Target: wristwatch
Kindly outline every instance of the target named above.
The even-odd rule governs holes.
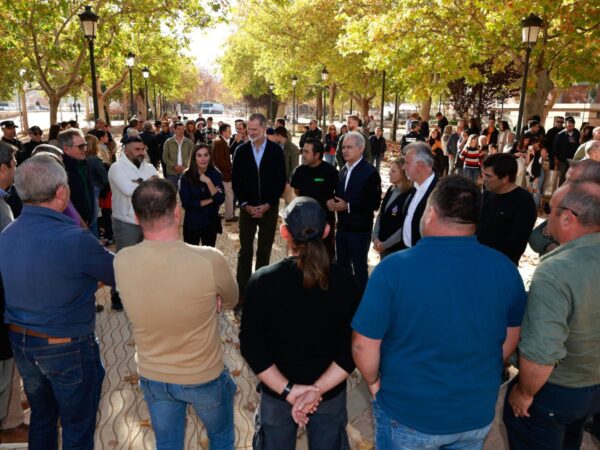
[[[293,386],[293,384],[290,380],[287,385],[284,388],[281,394],[280,395],[281,400],[286,400]]]

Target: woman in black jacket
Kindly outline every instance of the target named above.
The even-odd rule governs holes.
[[[246,288],[240,335],[241,353],[260,380],[261,398],[252,448],[259,450],[288,450],[296,448],[297,425],[307,426],[310,450],[346,450],[350,448],[345,427],[347,423],[346,400],[346,380],[355,367],[351,352],[351,321],[360,300],[360,290],[351,274],[332,262],[322,240],[329,232],[326,213],[316,200],[302,196],[296,198],[281,213],[284,222],[280,229],[282,238],[286,241],[292,256],[254,272]]]
[[[389,178],[391,184],[384,196],[374,227],[372,236],[374,250],[380,253],[381,259],[396,251],[402,249],[402,228],[405,216],[405,203],[411,192],[411,182],[406,176],[404,169],[405,159],[402,157],[393,161],[390,167]]]

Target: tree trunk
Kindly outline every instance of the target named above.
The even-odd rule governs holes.
[[[332,83],[329,87],[329,96],[328,98],[329,102],[329,106],[328,117],[329,123],[333,123],[334,121],[335,109],[335,98],[337,91],[337,87],[336,83]]]
[[[275,103],[276,109],[276,118],[283,118],[286,114],[287,102],[282,100],[282,101],[277,102]],[[291,122],[291,121],[292,120],[288,121]]]
[[[98,93],[98,100],[99,118],[106,121],[107,119],[105,112],[105,98],[103,93],[99,92]]]
[[[358,104],[363,122],[364,122],[368,119],[368,115],[370,106],[370,103],[373,97],[360,97],[358,100]]]
[[[25,91],[19,87],[18,92],[19,100],[21,107],[20,115],[21,117],[21,131],[24,132],[29,129],[27,109]]]
[[[432,97],[430,94],[428,97],[421,105],[419,113],[423,121],[429,121],[430,117],[430,113],[432,102]]]
[[[50,124],[56,124],[57,122],[57,114],[60,101],[61,97],[60,97],[56,95],[49,95],[48,97],[49,101],[50,115]]]
[[[543,113],[541,117],[542,118],[542,122],[540,123],[544,124],[548,115],[549,112],[551,111],[562,92],[562,90],[555,87],[550,92],[548,98],[548,100],[544,107]]]
[[[535,90],[532,92],[527,92],[524,111],[524,120],[528,119],[533,115],[537,114],[541,117],[544,113],[545,104],[549,94],[555,86],[550,77],[549,71],[545,68],[535,67],[533,74],[535,78]]]

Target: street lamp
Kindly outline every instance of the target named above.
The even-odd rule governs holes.
[[[89,48],[90,59],[91,75],[92,95],[94,115],[94,120],[99,119],[99,112],[97,90],[97,84],[94,51],[94,42],[97,30],[97,24],[99,17],[91,10],[91,6],[85,6],[84,12],[77,15],[80,19],[84,34],[84,35],[88,42]]]
[[[295,136],[296,118],[296,87],[298,79],[297,79],[296,75],[293,75],[292,79],[293,93],[293,103],[292,118],[293,124],[292,131],[292,135]]]
[[[324,84],[323,91],[323,118],[322,133],[324,139],[324,135],[325,137],[326,123],[326,90],[327,88],[326,83],[329,77],[329,74],[325,67],[324,67],[322,71],[321,72],[321,78]]]
[[[134,114],[134,101],[133,86],[132,69],[135,63],[135,55],[130,51],[127,55],[125,60],[126,64],[129,69],[130,87],[130,110],[132,117]]]
[[[524,72],[522,84],[516,134],[519,139],[520,138],[525,102],[527,81],[530,55],[532,50],[532,46],[536,43],[540,29],[544,21],[539,17],[531,13],[528,17],[522,20],[522,41],[526,46],[526,54]]]
[[[146,119],[150,118],[149,117],[149,113],[150,109],[148,98],[148,79],[150,75],[150,70],[146,67],[142,68],[142,72],[145,84],[145,99],[146,115]]]
[[[269,120],[272,121],[273,119],[273,96],[274,84],[272,83],[269,84],[270,96],[269,116]]]

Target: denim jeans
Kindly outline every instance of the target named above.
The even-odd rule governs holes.
[[[294,422],[291,413],[292,405],[287,402],[273,397],[263,392],[261,396],[260,406],[255,418],[256,422],[256,429],[253,439],[253,450],[292,450],[296,449],[297,431],[298,425]],[[310,415],[307,426],[308,446],[310,450],[350,450],[346,428],[347,423],[346,392],[344,391],[334,397],[320,403],[316,412]]]
[[[380,172],[380,168],[381,162],[383,159],[383,154],[381,154],[372,157],[373,161],[373,164],[376,168],[377,172]]]
[[[380,406],[376,399],[373,402],[373,412],[375,423],[375,446],[377,450],[436,450],[440,449],[447,450],[481,450],[485,439],[491,427],[491,424],[478,429],[453,434],[439,435],[434,435],[422,433],[407,426],[401,424],[389,416]]]
[[[530,417],[526,418],[515,417],[512,409],[508,401],[510,393],[518,380],[518,376],[509,385],[505,399],[503,418],[507,431],[510,450],[529,450],[533,449],[556,450],[579,449],[582,442],[585,423],[588,418],[600,412],[600,385],[581,388],[569,388],[550,383],[546,383],[537,393],[529,410]]]
[[[535,204],[539,209],[543,195],[543,190],[545,175],[544,170],[542,169],[539,177],[535,178],[531,183],[532,193]]]
[[[473,180],[476,184],[478,180],[481,172],[482,171],[478,168],[464,167],[463,170],[463,176],[472,180]]]
[[[207,383],[192,385],[171,384],[152,380],[140,376],[140,385],[150,412],[152,424],[155,433],[157,450],[180,450],[184,448],[186,406],[191,405],[206,428],[211,450],[233,450],[235,445],[235,438],[233,414],[233,402],[237,387],[226,369],[219,377]]]
[[[93,449],[96,418],[101,392],[102,383],[105,373],[100,357],[97,339],[95,335],[73,338],[71,343],[49,345],[47,339],[34,337],[11,331],[9,335],[15,361],[23,380],[25,391],[31,407],[31,419],[29,433],[29,450],[54,450],[58,448],[58,419],[60,418],[62,429],[62,450]]]
[[[368,255],[371,239],[371,233],[351,232],[342,231],[338,229],[336,235],[336,254],[337,262],[340,266],[354,274],[363,292],[366,287],[368,279]]]

